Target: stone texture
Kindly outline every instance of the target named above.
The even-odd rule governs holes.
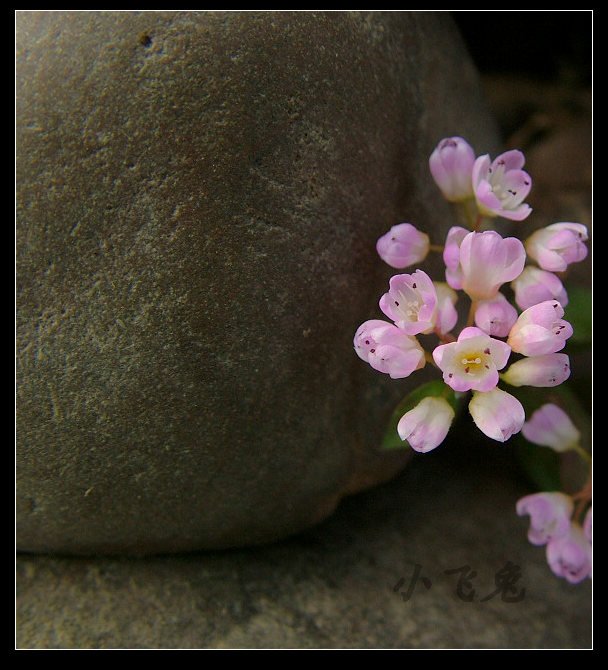
[[[250,544],[283,536],[314,523],[332,511],[340,497],[392,476],[405,462],[404,454],[381,455],[374,449],[393,406],[408,384],[382,379],[353,356],[350,340],[358,323],[379,313],[374,305],[391,272],[375,258],[374,239],[396,222],[409,219],[439,238],[450,224],[447,206],[438,202],[425,159],[440,137],[460,132],[481,151],[495,149],[493,127],[481,101],[475,74],[446,13],[114,13],[17,13],[18,504],[18,547],[24,550],[75,553],[141,553]]]
[[[293,539],[262,548],[144,559],[86,559],[22,556],[18,558],[17,605],[17,645],[22,648],[478,648],[588,648],[591,644],[591,583],[572,586],[552,576],[545,562],[544,551],[526,542],[527,521],[514,515],[515,499],[531,490],[518,477],[509,445],[459,443],[453,436],[439,450],[416,458],[404,473],[390,483],[344,501],[331,519]],[[504,603],[498,595],[486,602],[464,602],[456,596],[457,576],[442,573],[468,564],[478,575],[472,580],[479,600],[495,590],[494,576],[509,560],[521,568],[522,576],[517,586],[527,589],[522,603]],[[420,582],[407,603],[393,589],[401,578],[409,581],[416,562],[433,584],[428,591]]]

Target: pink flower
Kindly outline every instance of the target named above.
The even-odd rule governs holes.
[[[430,171],[436,183],[447,200],[455,202],[466,200],[473,197],[472,171],[475,160],[475,154],[470,145],[462,137],[452,137],[441,140],[431,155],[429,161]]]
[[[525,419],[525,413],[522,405],[516,398],[498,388],[495,388],[488,392],[475,392],[469,404],[469,411],[477,427],[487,436],[499,442],[505,442],[514,434],[520,431]]]
[[[516,502],[516,509],[518,516],[530,515],[530,527],[528,533],[528,540],[534,545],[538,546],[546,544],[552,539],[568,534],[570,527],[570,519],[574,506],[572,498],[560,492],[542,492],[523,497]]]
[[[577,446],[580,440],[580,433],[568,416],[561,408],[554,404],[550,403],[544,405],[534,412],[531,418],[523,426],[522,433],[527,440],[535,444],[549,447],[558,452],[565,452]]]
[[[414,408],[406,413],[399,421],[397,430],[402,440],[407,440],[412,448],[421,453],[425,453],[439,446],[445,438],[448,432],[455,414],[453,408],[445,398],[435,397],[426,397]]]
[[[558,277],[550,272],[545,271],[532,266],[526,266],[520,276],[512,282],[512,287],[515,293],[515,300],[518,306],[523,310],[544,301],[551,300],[557,300],[564,308],[568,303],[568,297],[562,283]]]
[[[443,372],[443,380],[455,391],[462,392],[470,390],[489,391],[495,387],[499,378],[498,371],[506,365],[511,351],[509,345],[490,337],[480,329],[473,327],[462,329],[457,341],[436,347],[432,354],[436,363]]]
[[[592,556],[591,545],[578,524],[573,523],[566,534],[551,539],[546,548],[546,553],[548,564],[555,575],[566,579],[569,583],[576,584],[591,576],[592,568]]]
[[[363,360],[367,362],[376,370],[383,373],[389,374],[391,378],[396,379],[408,377],[414,371],[422,368],[425,364],[424,352],[416,338],[409,336],[394,325],[381,320],[370,320],[363,323],[356,332],[354,339],[354,345],[357,355]]]
[[[437,307],[435,323],[435,330],[442,335],[452,330],[456,324],[458,319],[458,315],[454,305],[457,301],[457,293],[449,287],[446,283],[440,282],[433,282],[434,284],[437,296]]]
[[[592,542],[592,507],[589,507],[584,520],[583,527],[583,531],[585,535],[589,542]]]
[[[522,272],[525,262],[525,251],[522,242],[515,238],[503,238],[495,231],[471,232],[464,236],[456,252],[457,242],[461,235],[459,231],[452,228],[448,234],[446,249],[449,243],[449,251],[444,250],[444,261],[448,257],[449,265],[446,271],[446,278],[452,288],[462,289],[474,300],[485,300],[494,298],[503,283],[514,280]],[[456,265],[456,253],[458,254],[458,264]]]
[[[569,357],[565,354],[553,353],[540,356],[521,359],[510,366],[508,370],[502,374],[502,379],[507,383],[513,386],[554,387],[566,381],[570,375]]]
[[[478,302],[475,312],[475,322],[476,326],[488,334],[495,337],[506,337],[509,333],[511,328],[519,317],[517,311],[500,292],[492,299]]]
[[[448,232],[446,237],[443,255],[443,259],[446,266],[446,280],[450,287],[456,290],[462,290],[462,272],[460,268],[460,246],[465,237],[469,234],[468,230],[462,227],[454,226]]]
[[[561,318],[565,313],[559,302],[550,300],[542,302],[527,309],[521,314],[510,332],[507,342],[511,347],[513,351],[528,356],[538,356],[556,352],[562,350],[573,331],[572,326]]]
[[[420,269],[411,274],[402,274],[393,276],[389,282],[389,291],[381,297],[379,305],[383,313],[395,322],[397,326],[409,335],[432,332],[434,327],[437,314],[437,296],[435,287],[428,275]]]
[[[511,150],[500,155],[492,163],[488,154],[476,158],[472,172],[473,186],[478,207],[483,215],[491,217],[499,216],[516,221],[524,220],[532,211],[529,205],[523,203],[531,188],[531,178],[522,168],[525,162],[524,154],[516,150]]]
[[[536,261],[542,269],[554,272],[564,271],[570,263],[580,262],[586,258],[588,252],[587,247],[584,243],[588,238],[586,226],[576,223],[557,223],[536,231],[527,239],[525,244],[528,255]]]
[[[389,231],[378,239],[376,246],[379,256],[389,265],[394,268],[401,269],[420,262],[425,259],[428,253],[430,243],[429,236],[418,230],[410,223],[402,223],[392,227]]]

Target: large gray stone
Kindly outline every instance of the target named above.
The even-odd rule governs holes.
[[[352,352],[351,339],[358,323],[379,313],[374,305],[391,271],[374,256],[374,240],[393,223],[411,219],[439,241],[451,221],[428,174],[427,156],[441,136],[458,133],[467,136],[479,150],[493,149],[493,128],[480,98],[476,75],[446,13],[117,13],[34,12],[17,14],[18,432],[18,545],[21,550],[75,553],[140,553],[238,545],[266,541],[299,530],[330,514],[340,497],[392,476],[405,462],[406,454],[381,454],[375,451],[389,413],[408,384],[384,379],[361,363]]]

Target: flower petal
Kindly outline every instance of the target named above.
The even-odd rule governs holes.
[[[475,392],[469,404],[469,411],[477,427],[490,438],[500,442],[505,442],[514,434],[520,431],[525,420],[525,413],[522,405],[515,397],[497,388],[485,393]]]

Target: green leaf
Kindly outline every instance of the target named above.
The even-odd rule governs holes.
[[[558,453],[551,449],[533,444],[518,436],[514,441],[518,460],[525,474],[534,486],[543,491],[553,491],[562,489],[560,469],[560,458]]]
[[[513,444],[523,470],[532,483],[541,490],[562,490],[573,491],[580,487],[586,478],[588,470],[586,464],[571,452],[559,454],[550,448],[529,443],[520,433],[513,438]],[[552,403],[561,407],[569,416],[581,434],[581,446],[589,452],[591,445],[591,420],[578,398],[566,384],[551,388],[540,389],[532,387],[509,387],[508,392],[518,398],[523,405],[527,419],[542,405]]]
[[[422,401],[425,397],[444,397],[452,406],[457,413],[459,406],[458,399],[463,394],[457,394],[448,387],[443,381],[435,380],[422,385],[404,397],[393,412],[382,442],[381,449],[387,449],[404,448],[408,447],[407,441],[402,441],[397,431],[397,425],[404,414],[412,409]]]
[[[565,319],[569,321],[573,328],[573,334],[568,342],[577,345],[590,345],[592,338],[592,294],[591,290],[579,285],[575,285],[567,288],[569,302],[565,309]]]

